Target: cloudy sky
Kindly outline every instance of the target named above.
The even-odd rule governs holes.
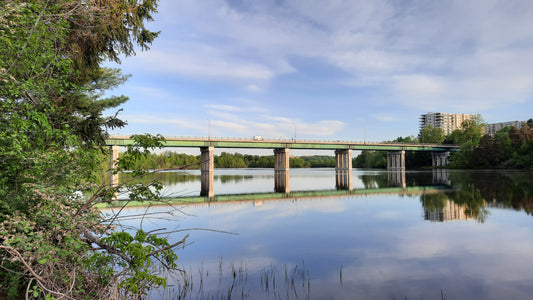
[[[129,124],[126,128],[111,133],[159,133],[170,136],[201,136],[248,137],[259,135],[269,138],[297,138],[334,140],[379,141],[417,134],[419,115],[427,112],[478,113],[489,123],[516,120],[526,120],[533,117],[533,1],[452,0],[446,1],[330,0],[326,1],[304,0],[161,0],[158,13],[149,27],[162,32],[148,52],[138,52],[136,56],[123,59],[119,67],[132,76],[124,86],[113,92],[130,96],[121,115]]]

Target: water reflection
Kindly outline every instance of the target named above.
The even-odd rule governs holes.
[[[270,193],[273,177],[271,169],[251,169],[226,169],[215,176],[215,181],[227,188],[219,188],[220,191],[230,193],[208,199],[196,197],[192,202],[217,201],[228,201],[252,199],[258,204],[267,199],[287,198],[354,195],[359,194],[369,194],[374,192],[411,193],[418,191],[415,187],[424,187],[424,195],[420,199],[423,209],[423,216],[425,220],[440,222],[456,220],[475,220],[482,223],[490,216],[489,208],[510,208],[533,215],[533,177],[531,173],[525,172],[459,171],[441,169],[429,171],[354,171],[354,191],[334,191],[334,169],[315,169],[297,170],[292,172],[291,179],[297,185],[303,185],[307,188],[298,187],[296,191],[285,195]],[[164,196],[169,198],[193,196],[198,191],[190,186],[199,184],[200,174],[196,170],[184,172],[162,172],[141,178],[140,183],[148,183],[156,179],[165,185]],[[237,187],[246,193],[230,194]],[[127,172],[120,180],[130,180]],[[436,188],[442,191],[437,192],[429,192]]]
[[[451,180],[459,185],[464,193],[459,201],[467,201],[471,198],[485,201],[489,207],[499,207],[512,208],[519,211],[525,211],[528,215],[533,215],[533,173],[529,172],[513,172],[480,171],[476,172],[455,172],[451,174]],[[467,194],[469,191],[472,195]]]
[[[441,299],[441,292],[446,293],[446,299],[529,299],[533,292],[531,267],[533,263],[532,173],[518,172],[408,171],[400,175],[401,186],[390,172],[354,170],[354,191],[335,191],[334,170],[323,169],[291,172],[291,181],[303,191],[288,194],[288,198],[273,200],[241,197],[246,201],[230,202],[207,202],[183,205],[135,208],[128,208],[124,211],[131,216],[149,212],[145,217],[122,218],[123,227],[143,227],[147,232],[165,227],[171,241],[183,238],[179,230],[202,228],[237,233],[230,235],[206,231],[190,231],[192,245],[178,251],[180,265],[188,272],[182,275],[169,275],[169,289],[153,293],[152,298],[169,299],[239,298],[244,299],[331,299]],[[228,170],[221,174],[240,179],[239,184],[249,186],[265,183],[272,189],[273,176],[271,171]],[[326,191],[332,192],[329,196],[310,197]],[[223,185],[234,187],[235,181]],[[263,195],[272,195],[268,189]]]
[[[446,192],[440,194],[424,195],[421,199],[424,209],[424,216],[426,220],[442,222],[457,220],[474,220],[483,223],[490,214],[488,208],[511,208],[519,211],[523,211],[530,215],[533,213],[533,193],[532,178],[530,173],[512,172],[491,172],[485,171],[469,172],[452,172],[448,181],[454,183],[458,190],[452,193]]]

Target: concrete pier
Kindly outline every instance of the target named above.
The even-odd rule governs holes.
[[[110,174],[110,186],[111,188],[115,187],[119,185],[119,173],[114,173],[112,170],[116,168],[116,164],[118,160],[119,156],[119,146],[110,146]]]
[[[284,193],[290,193],[289,178],[289,148],[279,148],[274,150],[274,160],[275,184],[274,182],[275,188],[275,192]]]
[[[432,165],[433,167],[437,167],[446,166],[448,163],[448,159],[450,154],[451,153],[447,151],[445,152],[432,152]]]
[[[214,180],[214,147],[201,147],[201,189],[200,196],[214,197],[214,190],[213,186]]]
[[[336,184],[336,188],[340,190],[353,190],[352,169],[352,150],[350,149],[335,150],[336,165],[335,168]]]
[[[387,169],[390,170],[405,170],[405,153],[404,149],[399,151],[388,151],[387,154]]]

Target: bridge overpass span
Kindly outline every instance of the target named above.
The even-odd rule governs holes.
[[[284,193],[290,193],[289,182],[289,155],[290,149],[325,150],[335,150],[336,164],[336,187],[341,190],[352,190],[352,150],[364,150],[387,151],[387,170],[405,171],[405,151],[424,151],[432,153],[434,167],[446,165],[449,153],[458,149],[457,145],[423,144],[377,143],[342,141],[279,140],[256,138],[249,139],[243,138],[181,137],[165,137],[164,147],[175,147],[200,148],[201,154],[201,196],[214,197],[213,185],[214,179],[214,148],[266,149],[274,149],[275,164],[274,168],[275,176],[274,191]],[[111,149],[111,158],[110,163],[112,169],[118,157],[119,147],[133,145],[134,141],[130,136],[110,136],[105,142]],[[118,185],[118,174],[111,174],[111,185]]]
[[[164,147],[187,147],[191,148],[200,147],[230,148],[253,149],[279,149],[283,148],[290,149],[305,149],[310,150],[314,149],[323,150],[338,150],[342,149],[361,150],[394,151],[427,151],[431,152],[450,151],[454,151],[460,147],[456,145],[428,144],[383,143],[362,142],[350,141],[343,141],[339,140],[335,141],[300,140],[280,139],[281,140],[270,139],[222,138],[195,137],[165,137]],[[110,136],[106,141],[107,145],[112,146],[125,146],[133,144],[133,139],[127,136]]]

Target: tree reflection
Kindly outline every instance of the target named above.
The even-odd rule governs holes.
[[[458,187],[458,191],[439,194],[424,195],[420,198],[424,208],[424,216],[427,220],[444,222],[445,221],[468,219],[474,219],[479,222],[483,223],[489,215],[488,207],[512,208],[519,211],[524,211],[529,215],[533,215],[533,184],[533,173],[528,172],[468,171],[460,171],[450,173],[450,179],[454,186]]]
[[[378,188],[388,187],[389,185],[388,176],[387,178],[387,173],[383,172],[384,173],[370,174],[364,174],[358,177],[361,179],[361,180],[365,189]]]
[[[451,175],[452,182],[456,182],[463,186],[471,186],[479,192],[481,198],[485,199],[489,206],[512,208],[519,211],[524,210],[528,215],[533,215],[533,173],[529,172],[511,172],[489,171],[483,172],[457,172]]]

